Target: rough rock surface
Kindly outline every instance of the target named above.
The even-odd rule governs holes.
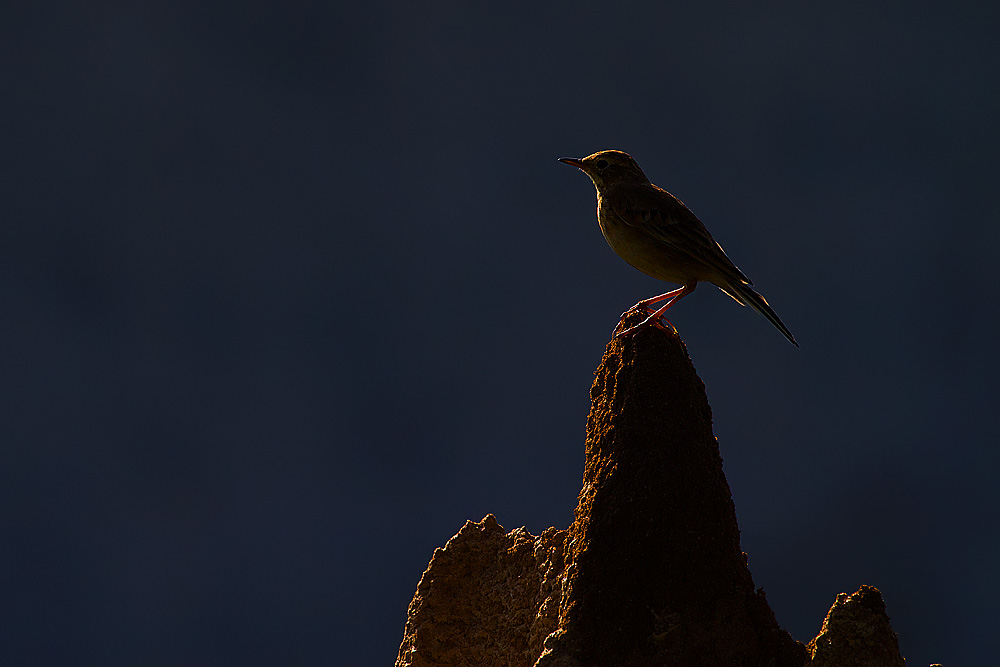
[[[444,547],[436,550],[410,605],[402,643],[396,664],[417,667],[444,666],[467,667],[531,667],[541,653],[543,640],[557,628],[566,531],[549,528],[536,538],[522,528],[505,533],[492,514],[477,523],[469,521]]]
[[[896,635],[891,627],[880,592],[876,587],[864,585],[851,596],[841,592],[823,622],[820,634],[809,643],[807,647],[811,657],[811,666],[820,667],[903,667],[904,661],[900,654]]]
[[[538,667],[560,664],[598,665],[802,665],[805,655],[803,647],[779,628],[762,592],[755,590],[739,540],[735,508],[725,476],[704,388],[678,336],[652,327],[608,346],[591,391],[592,407],[588,421],[584,479],[567,553],[568,569],[560,626],[562,634],[548,642]]]
[[[808,664],[902,665],[878,590],[867,587],[834,606],[820,636],[806,648],[779,628],[762,590],[755,589],[739,540],[735,509],[711,426],[711,411],[702,385],[680,339],[672,332],[650,327],[630,337],[609,342],[595,379],[587,431],[585,472],[574,523],[566,532],[550,528],[536,539],[521,528],[505,534],[491,514],[478,523],[469,522],[443,549],[437,549],[412,601],[396,666],[558,667],[684,665],[798,666]],[[847,653],[870,661],[844,662]]]

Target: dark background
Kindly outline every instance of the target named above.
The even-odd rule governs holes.
[[[616,147],[633,153],[651,179],[685,200],[766,296],[803,346],[796,351],[762,318],[706,284],[671,314],[706,385],[755,583],[765,588],[780,624],[803,642],[813,638],[836,595],[867,583],[880,587],[909,664],[987,664],[999,593],[996,410],[999,85],[996,10],[989,3],[605,3],[504,3],[155,3],[0,4],[2,397],[0,650],[4,664],[387,665],[395,659],[408,602],[432,552],[469,520],[493,512],[507,529],[569,526],[582,474],[584,429],[593,372],[621,310],[667,288],[618,260],[599,234],[590,180],[555,159]]]

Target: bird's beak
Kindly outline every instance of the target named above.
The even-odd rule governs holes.
[[[582,169],[583,164],[581,159],[573,158],[568,158],[564,157],[557,160],[569,165],[577,167]]]

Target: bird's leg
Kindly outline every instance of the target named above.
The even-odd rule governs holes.
[[[625,317],[634,311],[641,308],[645,309],[650,314],[655,312],[656,308],[651,305],[674,297],[682,291],[684,287],[681,287],[663,294],[639,301],[621,314],[618,325],[614,328],[617,331]]]
[[[623,313],[622,318],[628,313],[638,308],[645,308],[649,313],[653,313],[656,309],[650,307],[651,305],[674,297],[680,293],[685,288],[681,287],[660,295],[642,300]]]
[[[614,328],[616,332],[627,315],[640,308],[645,309],[647,313],[651,314],[658,310],[651,304],[655,304],[667,299],[672,299],[684,289],[683,286],[663,294],[645,299],[640,301],[621,314],[618,325]],[[672,328],[672,325],[668,320],[667,322]]]
[[[668,309],[689,293],[693,292],[697,283],[693,283],[682,287],[672,292],[650,300],[646,300],[646,303],[662,301],[664,297],[670,296],[669,301],[641,322],[619,333],[615,334],[614,339],[634,333],[641,328],[646,326],[653,325],[659,326],[659,321]],[[673,329],[673,325],[667,322]]]

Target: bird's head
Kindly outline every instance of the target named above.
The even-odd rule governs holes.
[[[628,154],[622,151],[614,150],[603,150],[583,158],[558,158],[561,162],[577,167],[589,176],[599,191],[603,186],[621,183],[649,183],[648,179],[634,159]]]

